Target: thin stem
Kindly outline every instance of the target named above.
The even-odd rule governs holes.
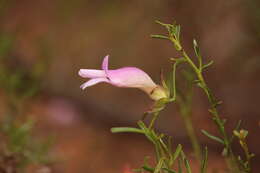
[[[201,87],[206,94],[210,103],[210,108],[211,106],[210,112],[213,116],[213,119],[218,128],[218,129],[221,134],[223,138],[224,144],[227,151],[228,163],[233,168],[238,171],[238,167],[236,162],[235,157],[231,148],[228,136],[225,130],[224,124],[223,120],[219,117],[219,113],[216,107],[218,104],[217,99],[215,98],[210,90],[207,85],[205,81],[201,71],[197,68],[187,55],[184,50],[182,51],[184,56],[187,60],[187,61],[196,73],[200,83]]]
[[[199,142],[195,133],[195,132],[192,122],[190,114],[182,114],[182,115],[186,129],[192,145],[193,150],[195,154],[197,160],[200,161],[202,157],[201,154],[201,150]]]
[[[197,76],[198,80],[198,83],[203,90],[206,94],[210,103],[210,108],[211,106],[210,112],[213,116],[213,119],[218,128],[218,129],[221,134],[223,138],[225,149],[227,150],[227,154],[226,155],[229,161],[227,162],[232,163],[232,167],[236,169],[237,170],[239,170],[238,167],[236,160],[230,145],[229,139],[224,127],[224,123],[222,119],[219,117],[219,113],[216,107],[217,107],[218,103],[217,100],[212,93],[208,87],[206,83],[202,74],[202,72],[194,63],[185,51],[186,50],[183,49],[179,50],[186,61],[191,67]],[[172,40],[172,39],[170,40],[174,43],[172,44],[176,44],[176,40]]]
[[[153,115],[152,119],[149,125],[149,129],[152,129],[154,126],[155,122],[157,119],[159,115],[159,112],[155,112]]]

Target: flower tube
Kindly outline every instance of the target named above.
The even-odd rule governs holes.
[[[111,70],[108,69],[108,66],[109,56],[106,56],[103,60],[102,66],[102,70],[90,69],[80,69],[78,74],[82,77],[85,78],[89,78],[91,79],[81,85],[80,88],[84,89],[102,82],[105,82],[118,87],[129,88],[137,88],[142,90],[148,94],[153,100],[158,100],[163,98],[167,98],[167,94],[164,88],[154,83],[152,79],[151,79],[149,75],[140,69],[135,67],[125,67],[117,69]]]

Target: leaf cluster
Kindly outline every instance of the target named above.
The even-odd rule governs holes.
[[[6,121],[0,130],[1,136],[2,134],[4,140],[2,142],[3,147],[2,150],[0,157],[3,159],[0,160],[5,160],[5,158],[9,157],[13,157],[16,161],[16,169],[23,170],[30,164],[34,163],[41,164],[45,164],[50,163],[50,159],[47,154],[48,153],[53,142],[53,139],[51,138],[44,140],[36,139],[34,135],[33,134],[35,121],[31,119],[30,119],[23,123],[19,123],[12,121]]]

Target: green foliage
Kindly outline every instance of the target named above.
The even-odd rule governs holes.
[[[211,113],[213,121],[217,127],[221,137],[209,133],[205,130],[201,130],[201,132],[210,139],[223,145],[223,155],[226,159],[230,172],[237,173],[247,173],[251,171],[250,163],[251,159],[254,155],[250,153],[245,139],[248,134],[248,132],[244,130],[237,131],[240,127],[240,121],[233,132],[233,135],[229,136],[225,128],[226,120],[221,118],[217,108],[222,102],[217,100],[204,79],[203,72],[212,65],[213,61],[206,63],[204,63],[198,43],[194,38],[193,43],[194,52],[197,60],[195,61],[191,59],[182,46],[180,39],[180,25],[172,24],[166,24],[159,21],[155,22],[166,28],[168,35],[151,35],[151,37],[161,39],[172,41],[175,49],[182,55],[178,58],[170,58],[173,62],[173,68],[169,79],[165,80],[161,74],[161,79],[162,85],[168,93],[169,97],[155,102],[151,110],[145,113],[143,119],[150,113],[152,117],[147,126],[143,121],[139,121],[138,124],[139,128],[133,128],[129,127],[123,128],[112,128],[111,132],[132,132],[142,134],[154,145],[155,151],[156,162],[155,166],[151,166],[146,163],[137,171],[143,172],[142,171],[154,173],[181,173],[183,172],[192,173],[189,161],[184,152],[180,143],[173,153],[172,149],[171,138],[164,134],[156,132],[154,125],[161,111],[164,110],[168,103],[174,102],[180,105],[181,113],[185,123],[186,128],[198,160],[200,161],[200,173],[207,173],[208,149],[206,146],[202,155],[199,143],[197,140],[190,117],[191,110],[192,90],[193,83],[201,88],[205,93],[210,104],[209,112]],[[186,64],[191,71],[185,69],[183,79],[188,80],[188,90],[184,91],[177,88],[176,79],[177,67],[181,64]],[[235,136],[238,138],[240,144],[244,151],[246,158],[243,160],[239,155],[237,158],[233,151],[231,144]],[[173,169],[176,160],[178,160],[178,170]],[[166,139],[169,143],[165,143]]]
[[[50,162],[48,155],[49,150],[53,142],[52,138],[42,140],[44,139],[37,138],[33,132],[35,131],[35,121],[31,119],[24,121],[25,111],[25,101],[28,100],[37,94],[40,90],[43,76],[46,71],[47,63],[44,61],[38,62],[29,68],[22,64],[18,58],[12,55],[13,43],[15,40],[14,34],[0,33],[0,89],[4,92],[6,100],[7,112],[3,122],[1,122],[2,126],[0,126],[1,143],[0,150],[0,171],[7,172],[11,169],[17,172],[24,172],[28,166],[35,163],[40,164],[46,164]],[[5,162],[11,162],[12,164],[7,163]]]
[[[234,159],[235,157],[233,153],[231,143],[233,136],[229,137],[225,129],[225,124],[226,120],[220,118],[219,115],[218,111],[217,106],[221,104],[221,101],[218,101],[215,97],[212,92],[207,85],[207,84],[203,76],[203,74],[204,70],[213,64],[213,60],[208,63],[204,64],[203,61],[199,47],[197,42],[194,38],[193,43],[194,51],[197,58],[198,65],[193,61],[182,47],[181,44],[179,37],[180,33],[180,26],[175,24],[165,24],[161,22],[156,22],[158,23],[164,27],[165,27],[168,32],[168,39],[172,42],[175,47],[176,50],[180,52],[182,56],[176,59],[183,59],[186,61],[182,61],[188,64],[196,75],[197,79],[194,81],[206,94],[210,103],[211,107],[209,111],[212,115],[213,122],[217,125],[219,131],[222,136],[221,138],[208,133],[207,131],[203,130],[202,129],[202,133],[211,139],[216,141],[219,142],[224,145],[224,147],[223,151],[225,158],[226,156],[229,161],[228,162],[231,166],[232,171],[239,172],[237,171],[242,172],[246,171],[247,173],[247,170],[243,168],[241,170],[238,164],[238,163],[240,159]]]
[[[220,138],[211,134],[205,130],[201,130],[202,133],[206,136],[213,140],[222,144],[224,144],[224,141]]]
[[[46,164],[50,162],[50,160],[47,155],[52,144],[53,143],[51,138],[43,141],[35,138],[32,132],[33,132],[34,128],[33,129],[35,122],[34,120],[27,120],[26,122],[22,123],[17,123],[13,121],[11,122],[3,122],[4,126],[0,129],[1,134],[5,137],[3,143],[4,141],[4,152],[0,154],[3,158],[12,156],[13,157],[18,161],[15,169],[20,169],[21,171],[25,168],[30,164],[35,163],[42,164]]]
[[[243,158],[240,156],[237,157],[239,163],[241,168],[247,172],[249,173],[251,170],[251,160],[254,156],[254,154],[252,153],[250,153],[246,140],[246,138],[248,135],[248,131],[243,129],[239,130],[241,131],[235,130],[233,131],[234,137],[235,135],[238,139],[239,143],[243,150],[244,151],[245,159],[241,159]]]
[[[0,58],[4,58],[7,54],[11,50],[13,41],[14,39],[12,35],[6,34],[1,34],[0,37]]]

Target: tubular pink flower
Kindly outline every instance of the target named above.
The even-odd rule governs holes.
[[[161,87],[155,84],[149,76],[149,75],[140,69],[135,67],[125,67],[113,70],[109,70],[108,68],[108,64],[109,56],[106,56],[103,60],[102,66],[102,70],[88,69],[80,69],[78,74],[82,77],[85,78],[90,78],[90,80],[81,85],[80,88],[84,89],[99,83],[104,82],[111,84],[118,87],[131,88],[138,88],[146,92],[152,99],[157,100],[166,97],[166,94]]]

